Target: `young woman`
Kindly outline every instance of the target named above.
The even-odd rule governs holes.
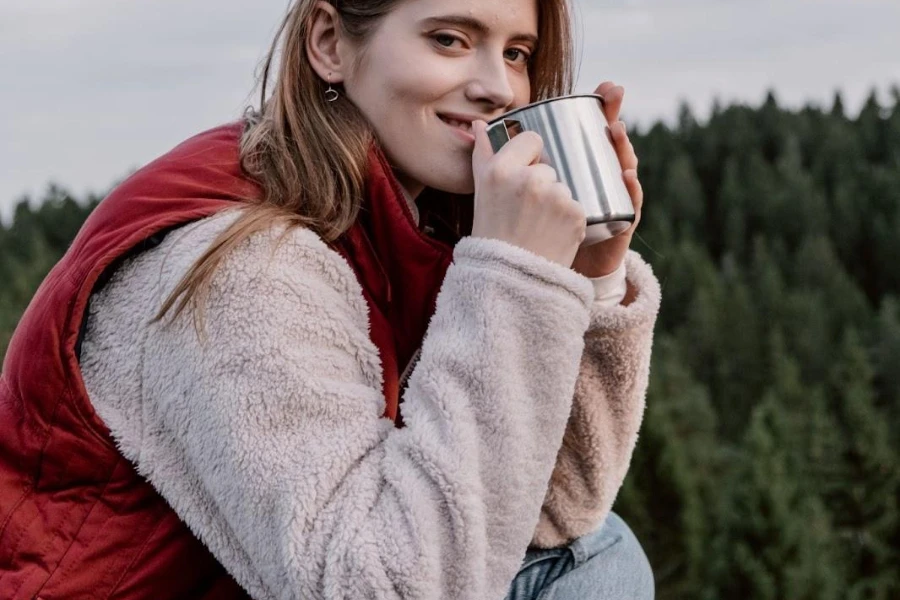
[[[519,136],[494,155],[483,122],[520,105],[569,92],[573,65],[566,0],[297,0],[279,31],[280,65],[272,94],[247,119],[196,136],[132,176],[98,207],[31,303],[10,346],[0,386],[0,597],[7,598],[561,598],[650,598],[653,578],[638,542],[610,508],[626,473],[642,416],[659,288],[648,266],[628,248],[633,232],[584,248],[584,213],[550,167],[538,163],[543,143],[534,133]],[[600,86],[637,214],[642,203],[636,156],[617,117],[624,90],[608,82]]]

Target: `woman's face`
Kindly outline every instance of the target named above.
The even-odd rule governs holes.
[[[515,107],[527,104],[530,98],[528,62],[537,42],[538,20],[537,0],[405,0],[386,16],[367,42],[359,65],[343,82],[347,95],[374,126],[375,132],[402,185],[415,198],[425,186],[454,193],[472,193],[474,189],[471,159],[474,143],[470,122],[475,119],[489,120]]]

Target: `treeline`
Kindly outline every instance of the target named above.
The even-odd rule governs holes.
[[[37,208],[32,208],[32,202],[27,198],[22,199],[15,208],[11,224],[0,224],[0,360],[3,357],[17,322],[37,288],[47,273],[62,256],[77,233],[83,222],[99,201],[100,197],[92,196],[77,202],[68,192],[56,185],[50,185],[42,199],[36,203]]]
[[[811,107],[795,112],[780,109],[773,94],[759,107],[716,107],[708,122],[700,125],[684,107],[677,128],[657,125],[635,140],[646,196],[646,216],[636,248],[652,262],[663,286],[663,304],[656,339],[647,414],[632,471],[615,508],[630,520],[645,542],[659,580],[659,598],[900,599],[900,261],[900,90],[892,89],[892,106],[880,106],[874,91],[856,118],[848,118],[838,95],[829,111]]]
[[[684,106],[676,126],[657,124],[645,131],[632,131],[646,195],[645,216],[634,247],[652,263],[663,287],[663,305],[656,336],[647,412],[633,466],[615,507],[630,523],[644,543],[656,572],[659,598],[740,599],[900,599],[900,271],[900,90],[893,88],[890,106],[880,105],[874,92],[856,117],[846,115],[839,94],[830,109],[784,110],[771,93],[762,106],[716,106],[708,120],[700,124]],[[60,188],[52,188],[36,209],[20,203],[11,225],[0,228],[0,351],[4,350],[18,318],[45,273],[61,255],[98,198],[77,203]]]

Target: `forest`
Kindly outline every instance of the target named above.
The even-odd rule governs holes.
[[[759,106],[717,104],[702,122],[684,105],[676,122],[631,129],[645,192],[644,218],[633,245],[653,266],[664,291],[656,332],[646,415],[632,467],[614,508],[634,529],[652,560],[659,599],[900,599],[900,330],[900,87],[886,93],[886,104],[874,90],[860,110],[848,115],[839,92],[828,107],[782,108],[773,92]],[[11,221],[0,225],[0,358],[20,316],[46,273],[62,255],[101,195],[76,199],[59,185],[50,185],[43,198],[19,201]]]

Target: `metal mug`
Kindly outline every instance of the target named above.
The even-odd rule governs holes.
[[[489,122],[487,133],[494,151],[498,151],[512,138],[524,131],[534,131],[544,140],[544,155],[541,160],[556,169],[560,182],[567,184],[575,200],[583,206],[587,221],[586,237],[582,245],[587,246],[613,237],[627,230],[635,220],[634,208],[623,178],[623,173],[603,108],[604,99],[598,95],[572,95],[537,102],[509,112]]]

